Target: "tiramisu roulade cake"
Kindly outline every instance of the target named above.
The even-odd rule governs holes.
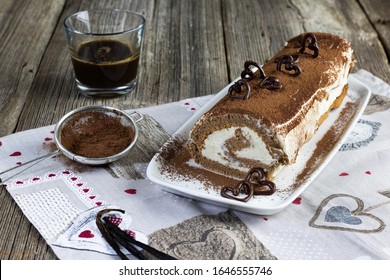
[[[349,42],[339,36],[325,33],[305,33],[289,40],[284,48],[261,67],[256,63],[251,61],[245,62],[244,69],[239,80],[230,87],[226,96],[221,99],[216,105],[199,119],[190,132],[188,147],[193,159],[207,169],[233,177],[241,179],[245,177],[249,170],[254,167],[263,169],[266,173],[266,178],[272,180],[284,166],[295,162],[300,149],[315,133],[319,126],[326,118],[330,110],[339,107],[348,89],[347,79],[354,62],[353,51]]]

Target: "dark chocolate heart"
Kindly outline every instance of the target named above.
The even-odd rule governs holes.
[[[265,88],[269,90],[280,89],[282,86],[279,79],[276,77],[268,76],[263,79],[260,84],[260,87]]]
[[[247,181],[240,181],[238,184],[233,187],[223,187],[221,190],[221,195],[226,198],[233,199],[244,202],[246,202],[252,197],[254,190],[253,186]],[[240,194],[244,194],[244,196],[239,196]]]
[[[254,191],[253,194],[256,195],[270,195],[274,193],[276,189],[276,187],[274,183],[270,181],[266,180],[265,175],[266,175],[264,169],[256,167],[251,169],[250,170],[245,179],[245,181],[249,182],[253,187]]]
[[[231,86],[228,90],[228,94],[231,98],[238,99],[242,99],[244,100],[249,98],[250,94],[250,87],[247,81],[240,79]],[[245,87],[245,91],[241,88],[244,87]]]
[[[264,79],[266,76],[264,71],[256,62],[250,61],[246,61],[244,64],[244,69],[241,74],[241,78],[244,79],[249,79],[247,80],[254,79],[255,77],[255,72],[251,69],[257,68],[259,72],[258,74],[260,79]]]

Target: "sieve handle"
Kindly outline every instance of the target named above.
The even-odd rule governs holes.
[[[144,118],[143,114],[142,114],[138,112],[135,111],[127,114],[132,118],[135,123],[137,123],[143,119]],[[136,117],[133,117],[134,116]]]
[[[49,158],[53,157],[62,153],[59,149],[55,151],[37,158],[33,159],[22,164],[8,169],[1,172],[0,171],[0,176],[13,170],[21,168],[23,168],[16,173],[5,179],[1,179],[0,177],[0,183],[3,183],[9,180],[19,174],[27,170],[40,163]]]

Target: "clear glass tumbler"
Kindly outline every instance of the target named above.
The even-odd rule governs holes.
[[[131,11],[116,9],[109,9],[105,10],[99,10],[81,11],[66,18],[64,24],[76,81],[77,88],[82,93],[88,96],[97,97],[114,97],[126,94],[130,92],[135,88],[137,81],[138,66],[140,58],[144,31],[145,19],[142,15]]]

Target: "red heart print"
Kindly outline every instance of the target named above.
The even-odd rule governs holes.
[[[16,162],[16,165],[21,165],[23,163],[21,162]]]
[[[76,181],[77,179],[77,177],[72,177],[70,178],[72,181]]]
[[[12,157],[17,156],[21,156],[21,152],[17,151],[9,155]]]
[[[63,171],[62,173],[66,175],[70,174],[70,172],[68,171]]]
[[[2,146],[2,142],[0,140],[0,148]]]
[[[102,202],[98,201],[100,202],[97,202],[94,204],[98,206],[102,205]]]
[[[90,189],[86,188],[84,188],[83,191],[85,193],[89,192]]]
[[[82,232],[79,234],[80,239],[81,238],[93,238],[94,236],[94,235],[90,230],[86,230]]]
[[[184,105],[187,106],[191,104],[189,102],[185,102]]]
[[[50,131],[51,134],[54,134],[54,131]]]
[[[298,197],[291,203],[298,205],[302,204],[301,203],[301,199],[302,198]]]
[[[48,141],[50,141],[54,139],[47,137],[43,140]]]
[[[75,184],[79,187],[83,186],[83,183],[82,183]]]
[[[40,180],[40,178],[39,177],[35,177],[31,180],[36,181]]]
[[[16,184],[23,184],[23,181],[16,181]]]
[[[57,175],[53,173],[51,173],[47,176],[50,177],[55,177]]]
[[[349,176],[349,174],[345,172],[341,173],[340,172],[339,176]]]
[[[93,195],[94,196],[89,196],[89,198],[93,200],[94,199],[97,197]]]
[[[129,194],[136,194],[137,190],[135,189],[126,189],[125,192]]]
[[[264,217],[263,220],[268,221],[268,218],[266,217]]]
[[[365,174],[370,175],[372,174],[370,171],[366,171]]]
[[[195,111],[197,109],[193,107],[192,106],[191,111]]]

